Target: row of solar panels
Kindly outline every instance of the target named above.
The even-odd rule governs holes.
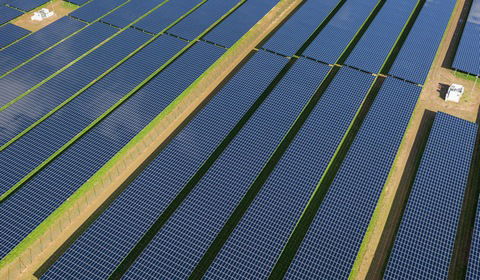
[[[21,137],[7,146],[0,155],[7,171],[2,168],[2,194],[45,161],[50,161],[63,145],[72,145],[3,202],[0,210],[2,217],[2,243],[1,250],[3,257],[38,225],[159,113],[226,50],[203,42],[198,42],[139,91],[125,101],[125,96],[185,46],[187,42],[166,35],[161,36],[86,90],[67,103],[61,104],[66,98],[75,94],[96,76],[152,36],[134,29],[127,29],[27,95],[1,112],[10,122],[3,123],[5,130],[19,131],[31,124],[35,125]],[[68,54],[69,48],[83,47],[91,40],[102,40],[117,30],[112,27],[96,22],[57,46]],[[241,37],[263,15],[257,14],[248,21],[241,19],[244,25],[239,29],[235,20],[224,20],[215,28],[228,30],[232,39]],[[208,11],[217,16],[222,15],[216,8],[219,1],[206,1],[205,8],[196,10],[188,16],[194,17],[202,27],[212,22],[212,17],[198,15]],[[92,128],[88,126],[98,117],[104,118],[100,123]],[[34,70],[26,64],[3,78],[7,78],[23,68]],[[62,107],[50,115],[49,111],[59,103]],[[33,197],[40,202],[34,208],[31,204]],[[106,117],[101,115],[112,108],[116,109]],[[84,135],[77,142],[69,142],[80,134]],[[3,51],[13,50],[22,40]],[[73,44],[63,44],[71,39],[78,41]],[[249,7],[253,2],[247,2],[239,7]],[[22,218],[16,214],[23,208]],[[231,8],[239,2],[231,1]],[[77,37],[88,32],[83,39]],[[64,181],[66,175],[70,178],[69,182]],[[272,7],[276,4],[272,1],[268,4]],[[41,55],[48,55],[53,49]],[[57,69],[54,60],[52,68]],[[226,9],[220,5],[220,11]],[[77,157],[86,157],[82,161]],[[84,162],[83,168],[78,162]],[[30,62],[39,60],[40,56]],[[9,137],[16,135],[14,131]],[[59,48],[57,55],[62,53]],[[192,8],[197,2],[192,2]],[[13,236],[9,234],[13,230]]]
[[[258,186],[258,178],[309,99],[313,97],[319,85],[327,74],[330,67],[300,58],[245,124],[242,117],[285,64],[279,57],[260,52],[256,54],[165,148],[152,162],[89,227],[45,274],[44,278],[66,278],[70,277],[103,278],[114,273],[120,263],[134,252],[139,241],[149,234],[150,228],[163,219],[169,205],[177,200],[181,190],[193,188],[172,215],[167,219],[144,251],[126,273],[126,278],[159,277],[184,278],[191,274],[213,245],[251,189],[262,188],[208,269],[206,277],[265,277],[269,275],[323,175],[348,129],[373,81],[373,76],[347,68],[342,68],[322,96],[319,102],[275,167],[265,183]],[[288,272],[288,277],[322,276],[348,276],[357,252],[420,91],[419,87],[388,77],[334,181],[320,211]],[[356,205],[344,203],[345,198],[361,198]],[[240,123],[242,128],[234,137],[228,132]],[[276,33],[271,40],[278,40],[278,36],[289,36]],[[195,179],[199,172],[203,174],[200,179]],[[348,252],[346,256],[334,252]],[[345,221],[339,228],[338,220]],[[324,247],[317,249],[319,241]]]
[[[10,21],[24,14],[24,13],[34,9],[48,2],[50,0],[0,0],[0,26],[1,26]],[[0,49],[2,46],[3,40],[0,35]]]
[[[466,20],[462,35],[452,66],[455,69],[478,76],[480,76],[480,6],[480,0],[473,0],[467,20]]]

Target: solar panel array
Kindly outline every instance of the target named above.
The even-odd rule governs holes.
[[[259,53],[252,58],[213,98],[193,119],[160,153],[152,162],[137,178],[87,230],[74,244],[50,269],[43,277],[47,279],[59,277],[83,277],[90,278],[109,274],[128,253],[183,187],[202,165],[240,119],[252,105],[285,64],[287,60],[271,54]],[[273,71],[261,71],[265,67],[269,67]],[[82,266],[82,273],[75,272]]]
[[[65,0],[64,1],[72,3],[76,5],[82,5],[90,1],[91,0],[67,0],[69,1]]]
[[[267,0],[265,1],[247,1],[242,5],[232,14],[224,20],[204,37],[205,40],[227,47],[231,47],[234,43],[268,12],[272,8],[273,8],[278,1],[272,0]]]
[[[181,93],[223,53],[223,49],[204,43],[198,43],[163,71],[120,107],[110,114],[99,124],[94,127],[54,160],[34,176],[4,202],[0,210],[0,228],[3,233],[0,240],[0,258],[4,256],[85,182]]]
[[[66,17],[64,17],[33,33],[29,36],[21,40],[1,51],[0,52],[0,71],[0,75],[3,75],[14,68],[60,41],[85,26],[85,24],[76,20]]]
[[[2,88],[2,95],[0,95],[0,106],[4,106],[9,102],[16,98],[57,71],[103,41],[105,39],[113,35],[117,30],[107,25],[99,23],[95,23],[51,49],[41,55],[35,59],[30,61],[26,64],[0,79],[0,88]]]
[[[311,98],[330,69],[325,65],[304,59],[295,63],[289,71],[236,136],[199,182],[191,193],[157,234],[148,246],[126,274],[125,279],[160,278],[187,278],[210,246],[261,171],[301,112]],[[151,185],[159,185],[155,180],[149,179]],[[149,178],[155,177],[152,173]],[[266,67],[271,68],[267,63]]]
[[[48,2],[50,0],[12,0],[8,2],[8,5],[24,11],[29,11],[34,9]]]
[[[330,64],[334,64],[338,59],[351,40],[370,14],[379,0],[350,0],[345,2],[345,3],[314,40],[305,51],[302,55]]]
[[[480,0],[474,0],[470,9],[469,15],[465,24],[460,42],[458,46],[452,67],[461,71],[475,75],[480,77]]]
[[[480,278],[480,204],[478,204],[476,213],[475,224],[473,231],[472,239],[468,261],[468,265],[466,275],[466,280],[474,280]]]
[[[289,18],[287,22],[280,27],[274,34],[263,46],[263,48],[288,56],[292,56],[299,50],[302,45],[310,36],[315,30],[327,17],[338,4],[339,0],[328,0],[326,1],[307,1]]]
[[[404,27],[417,2],[416,0],[389,0],[384,3],[380,11],[375,17],[368,28],[354,48],[346,60],[344,64],[373,73],[379,73],[384,62],[394,45],[397,39]]]
[[[19,11],[9,7],[4,6],[0,6],[0,24],[3,24],[8,22],[13,19],[22,15],[23,15],[23,13]]]
[[[95,79],[102,73],[134,50],[151,37],[140,31],[129,29],[105,44],[77,63],[46,83],[39,87],[17,102],[0,112],[0,145],[3,145],[32,124],[86,85]],[[0,173],[0,194],[2,194],[19,181],[68,141],[73,135],[68,138],[56,137],[49,141],[52,135],[45,139],[45,143],[38,143],[40,134],[36,134],[39,128],[37,125],[34,130],[35,138],[23,138],[15,142],[14,146],[0,153],[0,161],[4,163]],[[88,116],[89,123],[96,118],[91,118],[104,112],[104,111],[93,111]],[[74,126],[68,120],[64,123],[69,123],[67,130],[82,131]],[[88,107],[87,102],[77,109],[80,113],[84,107]],[[53,127],[64,127],[57,122]],[[51,149],[40,149],[47,144]],[[40,128],[47,123],[41,122]],[[68,114],[74,116],[74,111]],[[49,118],[47,122],[54,121]],[[31,114],[32,110],[36,114]]]
[[[388,175],[421,89],[416,86],[391,78],[387,78],[384,83],[346,155],[318,211],[287,272],[286,279],[321,279],[331,277],[338,279],[346,279],[349,275],[379,197]]]
[[[30,31],[21,27],[11,24],[7,24],[3,26],[0,26],[0,48],[2,48],[29,34],[31,33]]]
[[[224,245],[205,275],[206,279],[223,279],[228,278],[237,279],[241,278],[252,279],[266,278],[273,267],[318,183],[329,163],[361,104],[373,80],[372,76],[352,69],[342,68],[337,74],[331,84],[323,94],[318,103],[277,164],[262,188]]]
[[[77,18],[84,21],[92,22],[112,11],[116,8],[123,4],[128,2],[128,0],[93,0],[92,2],[88,3],[69,14],[74,18]]]
[[[102,19],[103,22],[106,22],[115,26],[123,28],[138,18],[156,7],[156,6],[165,1],[166,0],[152,0],[148,1],[138,0],[132,0],[127,3]]]
[[[443,113],[437,113],[410,193],[388,262],[385,274],[385,279],[400,279],[404,278],[427,279],[447,279],[448,275],[465,192],[467,185],[477,132],[478,125]]]
[[[422,84],[425,82],[427,76],[446,28],[456,1],[454,0],[427,0],[423,6],[414,24],[400,50],[388,74],[390,74],[415,83]]]

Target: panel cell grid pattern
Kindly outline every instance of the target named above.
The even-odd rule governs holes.
[[[293,56],[319,25],[329,14],[338,3],[338,0],[327,0],[325,1],[306,1],[274,34],[263,46],[263,48],[288,56]]]
[[[477,207],[476,215],[475,224],[473,232],[471,245],[466,276],[466,280],[476,280],[480,279],[480,202]]]
[[[85,24],[76,20],[67,17],[63,17],[25,38],[8,47],[0,52],[0,76],[3,75],[10,70],[44,50],[76,31],[85,26]]]
[[[458,224],[462,208],[464,194],[467,184],[477,132],[477,125],[461,119],[442,113],[437,113],[432,129],[415,178],[387,266],[385,274],[385,279],[413,278],[418,279],[447,279],[455,241]]]
[[[115,26],[123,28],[143,15],[151,10],[156,6],[165,1],[166,0],[152,0],[148,1],[140,0],[132,0],[126,4],[113,12],[102,19],[103,22],[106,22]],[[163,6],[158,8],[158,9],[162,9]]]
[[[8,5],[19,9],[25,11],[29,11],[34,9],[48,2],[50,0],[12,0],[8,2]]]
[[[0,48],[2,48],[25,36],[31,33],[30,31],[21,27],[9,23],[5,25],[0,27]]]
[[[0,112],[0,146],[3,145],[32,124],[86,85],[149,39],[150,35],[134,29],[129,29],[122,33],[58,75],[33,91],[22,99]],[[2,165],[0,172],[0,193],[1,195],[50,156],[68,140],[57,135],[50,135],[49,137],[42,140],[29,138],[20,140],[22,144],[18,143],[0,153],[0,161]],[[98,101],[90,103],[83,103],[83,106],[69,112],[77,117],[76,122],[87,118],[92,121],[103,111],[92,110],[97,106]],[[67,121],[55,124],[63,130],[74,130],[80,132]],[[39,126],[46,125],[44,120]],[[108,104],[111,102],[102,102],[102,105]]]
[[[2,90],[0,97],[0,106],[3,106],[36,85],[42,81],[98,44],[115,33],[117,31],[113,27],[100,23],[96,23],[70,38],[14,71],[0,79],[0,87]]]
[[[318,35],[315,39],[304,52],[302,56],[310,57],[323,62],[331,64],[334,64],[367,18],[377,3],[377,0],[350,0],[345,3]]]
[[[2,258],[40,223],[96,172],[162,111],[217,59],[224,51],[220,48],[200,42],[196,44],[174,62],[102,121],[51,162],[2,203],[0,210],[0,229],[2,233],[0,241],[0,258]]]
[[[13,19],[22,15],[23,13],[15,9],[4,6],[0,6],[0,24],[3,24],[8,22]]]
[[[174,1],[168,2],[135,24],[135,27],[139,28],[148,32],[155,33],[159,33],[175,20],[180,17],[186,13],[201,1],[199,0],[190,0],[188,1],[184,0],[182,1]]]
[[[414,0],[388,0],[383,6],[359,41],[357,43],[345,62],[345,64],[351,66],[373,73],[379,73],[384,62],[395,43],[397,38],[405,25],[417,2]]]
[[[108,275],[128,253],[143,235],[151,226],[184,186],[197,171],[240,119],[251,106],[286,63],[286,59],[267,53],[259,53],[253,56],[250,60],[174,138],[125,190],[121,193],[109,207],[74,243],[48,271],[42,278],[48,279],[85,277],[90,279]],[[271,71],[264,71],[267,67]],[[77,274],[81,270],[81,275]]]
[[[373,80],[373,76],[348,68],[341,68],[296,136],[277,164],[262,188],[241,220],[230,236],[205,275],[205,279],[262,279],[268,277],[273,267],[318,183],[361,104]]]
[[[266,0],[262,1],[247,1],[236,10],[205,36],[204,39],[226,47],[230,47],[239,39],[272,8],[276,5],[277,1],[273,0]]]
[[[237,0],[209,0],[198,8],[193,12],[181,21],[171,28],[170,28],[168,32],[175,35],[188,40],[193,40],[217,20],[226,13],[234,6],[240,1]]]
[[[125,279],[165,278],[174,279],[183,279],[188,277],[212,243],[265,165],[304,107],[311,98],[330,69],[328,66],[305,59],[299,59],[268,97],[238,134],[197,185],[193,191],[159,232],[126,274]]]
[[[437,49],[441,41],[444,32],[455,4],[456,0],[429,0],[425,2],[418,16],[389,72],[392,75],[420,84],[424,83],[428,74],[431,65],[435,57]]]
[[[93,0],[93,1],[79,8],[71,13],[70,16],[83,20],[83,21],[92,22],[108,13],[110,11],[124,3],[128,1],[125,0]]]
[[[472,4],[462,35],[453,63],[452,67],[455,69],[478,76],[480,76],[480,0],[475,0]]]
[[[349,275],[379,197],[402,139],[420,92],[420,87],[391,78],[387,78],[378,94],[337,173],[317,213],[286,274],[286,279],[347,279]]]

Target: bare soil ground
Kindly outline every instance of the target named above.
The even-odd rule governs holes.
[[[53,0],[44,5],[33,10],[15,19],[12,23],[16,25],[31,31],[34,32],[42,28],[63,17],[73,11],[78,7],[70,3],[65,2],[61,0]],[[48,18],[41,21],[35,21],[31,20],[31,16],[33,16],[34,12],[42,8],[46,8],[51,11],[54,11],[54,15]]]
[[[427,137],[424,124],[425,118],[432,115],[432,112],[444,112],[472,122],[478,122],[480,99],[480,79],[470,80],[458,77],[453,70],[447,68],[451,63],[455,54],[455,43],[451,44],[452,40],[457,43],[463,29],[457,28],[460,18],[464,18],[466,13],[464,9],[466,0],[459,0],[453,13],[442,42],[437,52],[437,56],[430,70],[428,78],[425,84],[396,158],[395,163],[376,209],[375,223],[364,242],[365,247],[356,279],[379,279],[381,267],[376,262],[387,257],[389,252],[388,239],[393,237],[396,228],[393,223],[387,223],[388,217],[399,218],[401,207],[409,191],[405,189],[409,178],[414,176],[415,169],[412,165],[412,158],[416,157],[423,138]],[[445,102],[444,98],[448,88],[453,83],[465,85],[465,93],[459,103]],[[400,203],[393,203],[400,199]]]

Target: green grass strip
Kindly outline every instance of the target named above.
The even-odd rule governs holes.
[[[12,69],[5,73],[0,76],[0,79],[21,67],[29,62],[34,59],[53,48],[71,37],[77,34],[89,26],[99,21],[103,18],[130,2],[132,0],[127,0],[121,4],[95,20],[83,27],[76,31],[44,50],[35,55],[31,58],[23,62]]]
[[[141,20],[171,0],[165,0],[159,4],[126,26],[120,29],[115,33],[95,46],[72,61],[54,73],[37,84],[33,87],[23,93],[4,105],[4,106],[0,108],[0,112],[4,110],[14,103],[16,102],[30,93],[53,78],[68,68],[88,55],[108,42]]]
[[[28,37],[42,29],[39,29],[39,30],[32,32],[2,47],[0,47],[0,51],[1,51],[7,48]],[[65,0],[63,5],[72,10],[71,12],[81,7],[82,7],[91,2],[95,0],[90,0],[79,6],[74,4],[70,2],[65,2]],[[19,18],[17,18],[12,20],[11,19],[10,23],[15,24],[14,22]],[[40,7],[42,7],[48,4],[45,4]],[[58,0],[61,1],[63,0]]]
[[[454,70],[451,71],[454,73],[454,76],[465,80],[473,81],[477,81],[479,80],[479,76],[477,76],[463,72]]]
[[[131,53],[100,75],[100,76],[93,80],[81,89],[68,98],[63,102],[42,117],[27,128],[18,134],[13,138],[9,141],[0,147],[0,152],[7,148],[7,147],[27,133],[36,126],[43,121],[56,112],[75,98],[81,94],[93,85],[102,79],[107,75],[140,51],[163,34],[165,32],[194,11],[208,0],[203,0],[186,13],[170,24],[168,26],[148,40]],[[3,199],[3,194],[0,198],[0,203]]]
[[[160,123],[160,121],[174,109],[184,98],[188,96],[198,82],[206,76],[208,72],[222,61],[229,58],[230,54],[235,52],[234,51],[239,44],[235,44],[228,52],[223,55],[214,63],[193,83],[168,106],[151,122],[143,129],[113,157],[71,196],[50,215],[0,261],[0,268],[13,261],[32,245],[38,238],[47,232],[57,219],[62,217],[77,201],[83,198],[85,194],[92,190],[96,182],[101,181],[104,176],[116,165],[117,161],[122,160],[127,153],[133,148]],[[235,6],[198,36],[197,38],[193,40],[156,71],[149,76],[145,81],[140,84],[127,95],[131,95],[155,76],[201,38],[245,2],[247,0],[241,0]],[[61,153],[58,151],[42,164],[42,168]],[[75,140],[71,141],[62,147],[62,151],[74,142],[79,136]],[[102,114],[102,118],[109,114],[111,111]],[[119,102],[124,101],[129,97],[125,96]],[[89,128],[93,127],[92,124]]]

